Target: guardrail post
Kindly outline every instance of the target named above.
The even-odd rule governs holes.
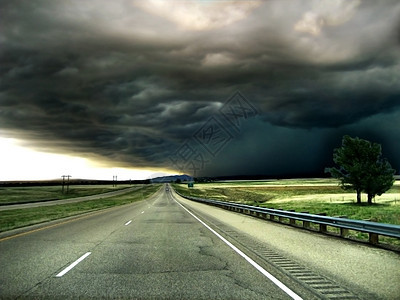
[[[283,222],[284,217],[279,216],[279,218],[278,218],[280,223],[284,223]],[[276,209],[279,210],[283,211],[283,209],[281,208]]]
[[[304,228],[309,229],[310,227],[310,222],[308,221],[303,221],[303,226]]]
[[[379,243],[379,239],[378,234],[374,233],[369,233],[369,243],[373,244],[375,245]]]
[[[303,228],[309,229],[310,227],[310,222],[308,221],[303,221]],[[304,213],[308,213],[306,214],[310,213],[307,211],[305,212],[301,212]]]
[[[349,229],[340,227],[340,236],[344,238],[347,236],[348,236],[349,232]],[[339,216],[339,218],[347,218],[347,216]]]
[[[340,236],[345,238],[349,233],[349,230],[346,228],[340,228]]]
[[[296,224],[296,223],[295,219],[289,218],[289,224],[293,226]],[[295,212],[295,210],[288,210],[291,212]]]
[[[323,224],[319,224],[319,232],[325,233],[326,231],[327,233],[327,225]],[[326,216],[326,213],[321,213],[317,215]]]

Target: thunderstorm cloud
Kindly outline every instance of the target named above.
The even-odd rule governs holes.
[[[361,0],[331,0],[207,1],[146,1],[120,0],[116,1],[40,0],[3,0],[0,5],[0,127],[2,136],[16,137],[25,141],[31,147],[50,152],[75,154],[112,164],[141,168],[163,167],[180,171],[181,165],[174,159],[177,155],[187,163],[201,162],[196,175],[281,174],[320,173],[332,160],[332,149],[340,145],[342,135],[349,134],[381,143],[385,154],[395,169],[399,170],[400,126],[400,3],[396,0],[377,1]],[[228,119],[224,110],[242,105],[241,119]],[[206,140],[207,128],[217,130],[217,135]],[[198,139],[203,129],[203,140]]]

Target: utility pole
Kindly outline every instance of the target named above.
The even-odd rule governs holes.
[[[67,175],[67,195],[69,192],[69,180],[71,176],[69,175]]]
[[[63,175],[61,176],[63,180],[62,183],[62,192],[64,195],[65,183],[67,186],[67,194],[69,191],[69,178],[72,176],[70,175]],[[67,183],[65,182],[65,178],[67,178]]]
[[[62,175],[61,178],[62,176],[62,194],[64,194],[65,179],[66,175]]]

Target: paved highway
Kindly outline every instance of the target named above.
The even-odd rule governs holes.
[[[277,231],[274,224],[184,200],[169,190],[163,188],[147,200],[50,224],[28,231],[24,230],[18,235],[0,235],[0,298],[80,298],[173,299],[371,299],[390,299],[399,294],[391,284],[386,292],[380,293],[353,282],[346,282],[346,277],[342,278],[328,268],[319,267],[313,263],[306,264],[309,254],[298,262],[295,255],[287,251],[281,252],[266,239],[259,236],[247,228],[258,228],[257,222],[271,228],[270,232]],[[376,266],[380,260],[388,260],[399,265],[399,256],[392,252],[374,249]],[[398,283],[399,274],[391,268],[387,277]],[[283,237],[291,231],[284,226],[279,226]],[[326,261],[330,261],[331,253],[324,253]],[[326,239],[316,234],[322,244]],[[354,244],[356,248],[370,248]],[[288,239],[283,238],[285,247]],[[294,239],[294,247],[299,247]],[[367,274],[363,277],[374,277]]]

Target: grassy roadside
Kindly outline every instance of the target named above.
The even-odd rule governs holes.
[[[96,200],[85,201],[77,203],[66,204],[23,209],[8,210],[0,212],[0,232],[31,225],[62,218],[81,214],[87,212],[98,210],[131,203],[145,199],[156,192],[160,188],[160,184],[154,184],[150,185],[144,185],[141,189],[130,192],[126,194],[108,198]]]
[[[195,184],[195,187],[189,189],[185,184],[173,184],[174,189],[184,195],[238,203],[276,209],[291,210],[302,212],[308,212],[312,214],[324,213],[328,216],[344,216],[351,219],[366,220],[377,222],[400,225],[400,183],[398,183],[385,193],[383,197],[379,197],[373,205],[357,205],[355,202],[356,197],[355,193],[350,191],[346,192],[337,186],[337,182],[327,179],[321,180],[284,180],[261,182],[233,182],[213,183]],[[400,240],[398,239],[380,236],[379,242],[383,244],[400,249]],[[347,237],[351,239],[355,239],[359,241],[368,241],[368,234],[350,230]],[[338,228],[328,226],[328,231],[334,234],[339,234]],[[317,224],[311,224],[311,228],[318,230]],[[301,222],[297,225],[301,226]]]
[[[0,187],[0,204],[10,204],[28,202],[34,202],[38,201],[62,199],[73,198],[98,194],[104,193],[127,188],[132,186],[122,185],[117,187],[113,187],[110,185],[70,185],[68,193],[62,193],[62,190],[60,186],[46,186],[24,187]]]
[[[325,182],[320,182],[317,184],[301,183],[297,181],[289,180],[280,180],[278,184],[268,182],[264,185],[258,184],[254,186],[254,182],[240,183],[227,183],[195,184],[195,188],[188,189],[185,185],[174,184],[173,187],[182,194],[187,195],[224,201],[228,201],[269,208],[289,210],[294,210],[300,212],[306,211],[313,214],[325,213],[329,216],[345,216],[352,219],[367,220],[384,223],[395,224],[400,225],[400,197],[396,197],[400,192],[400,185],[395,185],[386,193],[398,200],[388,201],[382,201],[377,200],[373,205],[358,205],[354,203],[355,194],[350,191],[346,193],[336,185]]]

